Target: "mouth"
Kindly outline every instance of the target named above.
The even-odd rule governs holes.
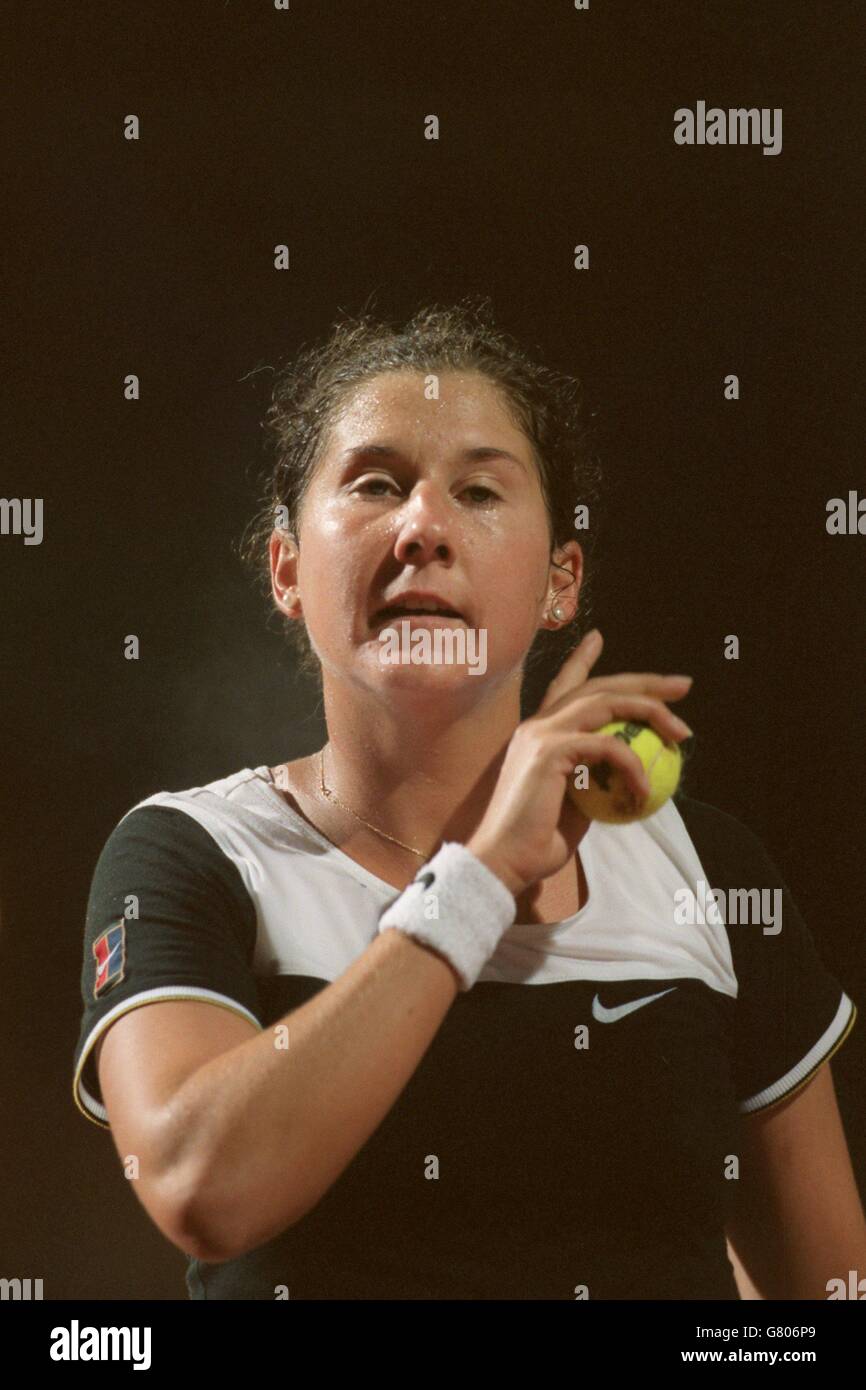
[[[464,616],[456,610],[444,607],[433,609],[408,606],[387,606],[374,614],[370,620],[370,629],[375,629],[404,620],[410,620],[413,626],[423,626],[427,627],[442,626],[467,625]]]

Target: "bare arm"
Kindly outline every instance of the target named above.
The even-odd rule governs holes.
[[[445,959],[399,930],[383,931],[340,977],[280,1021],[288,1030],[288,1047],[277,1047],[279,1024],[256,1034],[251,1024],[226,1010],[198,1001],[152,1003],[120,1017],[106,1033],[97,1057],[101,1087],[119,1154],[140,1154],[142,1175],[136,1193],[160,1229],[185,1252],[213,1262],[236,1257],[270,1239],[305,1215],[334,1183],[395,1103],[429,1046],[458,992],[458,977]]]
[[[727,1243],[727,1249],[728,1257],[732,1267],[740,1298],[745,1301],[753,1301],[760,1300],[762,1296],[752,1282],[728,1236]]]
[[[461,985],[456,971],[444,957],[397,929],[386,929],[338,979],[281,1021],[288,1029],[288,1048],[279,1047],[278,1026],[255,1035],[252,1024],[210,1003],[153,1001],[114,1020],[97,1061],[102,1092],[119,1152],[140,1155],[139,1197],[159,1228],[181,1249],[211,1261],[227,1260],[257,1247],[302,1218],[333,1185],[397,1100],[433,1039]],[[515,899],[528,887],[558,871],[571,859],[588,823],[565,793],[574,766],[609,761],[621,766],[639,797],[649,789],[639,758],[617,738],[590,732],[619,717],[646,719],[665,737],[682,738],[689,732],[663,702],[684,697],[690,678],[629,673],[586,680],[603,644],[599,633],[571,653],[548,689],[536,715],[520,724],[511,738],[491,801],[467,848],[501,879]]]
[[[847,1279],[850,1268],[866,1274],[866,1224],[835,1095],[830,1065],[827,1061],[805,1087],[790,1098],[755,1115],[741,1117],[741,1174],[737,1205],[727,1233],[752,1289],[750,1296],[768,1299],[827,1299],[827,1282],[832,1278]]]

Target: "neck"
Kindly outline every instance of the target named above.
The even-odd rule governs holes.
[[[486,699],[456,711],[452,702],[442,697],[413,702],[409,708],[399,702],[381,702],[324,684],[323,691],[328,740],[324,753],[324,784],[358,815],[381,830],[422,851],[438,840],[466,841],[479,826],[496,784],[509,741],[520,720],[520,672],[516,677]]]

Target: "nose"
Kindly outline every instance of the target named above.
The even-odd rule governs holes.
[[[394,550],[395,556],[402,563],[422,565],[432,558],[445,559],[451,557],[451,547],[448,537],[449,525],[447,506],[431,483],[421,483],[414,490],[408,502],[399,525]]]

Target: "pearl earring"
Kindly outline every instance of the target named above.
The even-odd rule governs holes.
[[[551,615],[554,620],[561,621],[566,617],[565,611],[559,603],[555,603],[551,611]]]

